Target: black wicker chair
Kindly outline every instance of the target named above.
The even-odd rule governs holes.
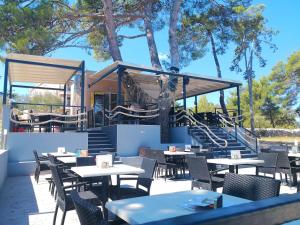
[[[117,186],[112,187],[111,194],[111,198],[114,199],[122,199],[136,197],[146,196],[150,194],[150,190],[153,179],[153,176],[156,164],[156,160],[151,159],[147,158],[143,158],[142,164],[141,167],[145,172],[143,174],[139,174],[137,178],[135,177],[119,177],[117,182]],[[136,186],[135,188],[129,187],[122,187],[121,185],[121,181],[124,180],[135,180],[137,181]]]
[[[258,176],[248,175],[244,175],[232,173],[226,173],[224,183],[223,189],[223,193],[226,194],[254,201],[274,197],[279,196],[280,188],[280,181],[273,179],[269,177]]]
[[[33,152],[35,158],[36,166],[35,171],[35,175],[34,177],[37,183],[39,182],[39,178],[41,170],[42,171],[50,171],[49,165],[49,161],[47,157],[39,157],[37,152],[35,149]]]
[[[186,158],[189,171],[190,171],[190,175],[192,179],[192,183],[191,187],[192,191],[196,186],[198,188],[216,191],[216,189],[223,186],[224,180],[223,178],[215,176],[215,172],[210,172],[209,169],[206,158],[204,156],[200,156],[198,157],[188,157]]]
[[[75,209],[70,194],[67,190],[71,188],[76,188],[78,189],[86,183],[78,183],[74,185],[64,186],[60,174],[59,170],[57,165],[50,164],[50,167],[52,174],[53,181],[56,187],[57,193],[57,199],[56,204],[53,221],[53,225],[57,224],[56,223],[56,218],[58,210],[59,207],[63,212],[61,223],[61,225],[63,225],[65,220],[66,212]],[[80,197],[86,200],[88,200],[92,202],[97,205],[101,204],[97,197],[93,192],[89,191],[81,191],[83,192],[79,192]]]
[[[300,166],[295,163],[300,161],[300,159],[296,159],[292,160],[288,157],[288,152],[282,151],[276,151],[277,155],[278,153],[278,158],[276,172],[279,173],[280,173],[280,178],[282,181],[282,174],[285,174],[285,179],[287,184],[288,182],[288,175],[290,179],[289,185],[291,186],[297,184],[297,173],[300,173]],[[273,150],[269,152],[274,152]]]
[[[257,166],[256,167],[256,175],[259,175],[259,173],[268,174],[270,174],[275,178],[276,171],[278,158],[278,153],[269,153],[263,152],[258,154],[258,159],[264,160],[264,163]]]
[[[102,225],[107,224],[103,218],[103,215],[101,209],[95,205],[88,201],[80,197],[77,191],[72,191],[71,193],[71,197],[73,201],[79,220],[81,225]]]

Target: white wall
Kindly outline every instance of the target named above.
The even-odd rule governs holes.
[[[8,156],[8,152],[5,150],[0,150],[0,191],[4,183],[7,176],[7,166]]]
[[[33,150],[37,150],[38,154],[56,151],[58,147],[65,147],[66,151],[75,152],[76,149],[88,149],[88,134],[86,133],[67,132],[61,133],[17,133],[9,132],[7,138],[8,160],[8,176],[25,175],[32,174],[34,167],[34,161]]]

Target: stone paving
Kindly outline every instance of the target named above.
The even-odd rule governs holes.
[[[55,206],[54,198],[51,196],[48,190],[48,182],[44,179],[50,175],[41,175],[39,184],[37,184],[32,176],[8,177],[0,193],[0,225],[51,225]],[[191,181],[187,180],[167,180],[165,183],[164,179],[158,178],[160,179],[155,179],[151,188],[151,195],[174,192],[190,190]],[[69,211],[66,216],[65,225],[80,225],[75,211]],[[280,193],[296,193],[296,188],[291,188],[282,184]],[[254,168],[245,168],[239,170],[239,173],[244,174],[254,174]],[[61,216],[61,212],[59,209],[57,220],[57,224],[60,224]],[[134,183],[128,181],[127,185],[134,185]],[[222,191],[222,189],[218,189],[218,193]]]

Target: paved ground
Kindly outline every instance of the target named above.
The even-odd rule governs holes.
[[[16,177],[8,177],[4,186],[0,193],[0,225],[51,225],[55,206],[55,203],[53,198],[48,191],[48,184],[44,178],[50,175],[42,175],[39,184],[36,184],[33,177],[28,176]],[[164,181],[164,179],[156,179],[153,183],[151,190],[151,195],[158,194],[190,190],[190,181],[186,180],[179,180],[175,181],[171,180]],[[69,211],[66,216],[65,225],[80,225],[75,211]],[[285,185],[281,185],[281,193],[294,193],[296,192],[295,188],[291,188]],[[238,173],[250,174],[254,174],[254,168],[247,168],[245,169],[240,169]],[[57,224],[60,224],[61,214],[60,210],[57,219]],[[218,192],[222,191],[220,188]]]

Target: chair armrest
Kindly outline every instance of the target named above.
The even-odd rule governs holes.
[[[79,182],[81,183],[77,183],[72,185],[63,186],[64,189],[66,189],[70,188],[83,186],[87,184],[86,182]]]
[[[224,169],[219,169],[211,171],[209,172],[212,174],[217,174],[219,172],[228,170],[228,168],[222,168]]]

